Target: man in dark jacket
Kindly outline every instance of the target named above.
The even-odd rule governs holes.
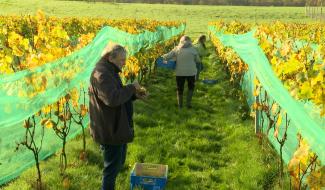
[[[132,142],[134,135],[132,113],[133,115],[133,105],[132,101],[139,97],[141,99],[145,97],[138,94],[141,90],[141,86],[137,82],[124,86],[120,78],[119,74],[126,61],[126,50],[121,45],[109,45],[104,51],[101,59],[99,60],[90,77],[89,96],[90,132],[95,142],[99,143],[103,152],[104,160],[104,165],[102,185],[102,190],[114,190],[116,178],[126,159],[127,143]]]

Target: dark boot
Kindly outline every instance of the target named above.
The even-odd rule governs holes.
[[[178,92],[177,91],[177,96],[178,108],[182,108],[183,106],[183,94]]]
[[[193,90],[189,90],[187,96],[187,108],[192,108],[192,107],[191,103],[193,94]]]

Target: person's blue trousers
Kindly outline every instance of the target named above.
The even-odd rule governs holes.
[[[115,190],[115,184],[116,178],[119,172],[122,168],[126,160],[127,144],[122,144],[124,145],[101,145],[100,147],[103,153],[104,161],[103,177],[102,182],[102,190]]]

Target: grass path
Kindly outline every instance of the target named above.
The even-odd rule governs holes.
[[[129,144],[126,165],[117,180],[117,190],[129,190],[129,176],[132,165],[136,162],[159,163],[169,165],[169,170],[167,190],[206,190],[229,189],[270,189],[274,188],[276,172],[276,162],[277,158],[267,146],[262,148],[254,134],[252,120],[241,121],[241,113],[237,111],[240,103],[231,96],[232,89],[226,75],[217,61],[214,55],[204,61],[206,66],[201,78],[216,78],[219,82],[215,86],[207,86],[198,81],[193,101],[193,109],[184,109],[180,111],[176,108],[176,89],[174,76],[171,72],[158,70],[155,76],[150,79],[148,89],[151,94],[150,99],[146,102],[136,102],[135,107],[135,123],[136,137],[133,143]],[[98,145],[94,144],[88,134],[88,162],[81,162],[78,157],[81,146],[81,137],[70,141],[67,146],[67,154],[70,165],[67,171],[70,189],[77,190],[89,190],[100,189],[101,181],[102,158]],[[59,156],[56,155],[41,163],[41,167],[43,174],[43,180],[49,189],[59,190],[64,189],[59,172]],[[2,188],[6,190],[24,190],[31,189],[30,185],[36,176],[35,168],[31,168],[25,172],[16,180]]]

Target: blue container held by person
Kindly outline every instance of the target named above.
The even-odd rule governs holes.
[[[168,64],[164,63],[164,61],[162,57],[159,57],[156,61],[156,63],[157,67],[166,68],[166,69],[175,70],[176,66],[176,61],[171,60],[166,63]]]

